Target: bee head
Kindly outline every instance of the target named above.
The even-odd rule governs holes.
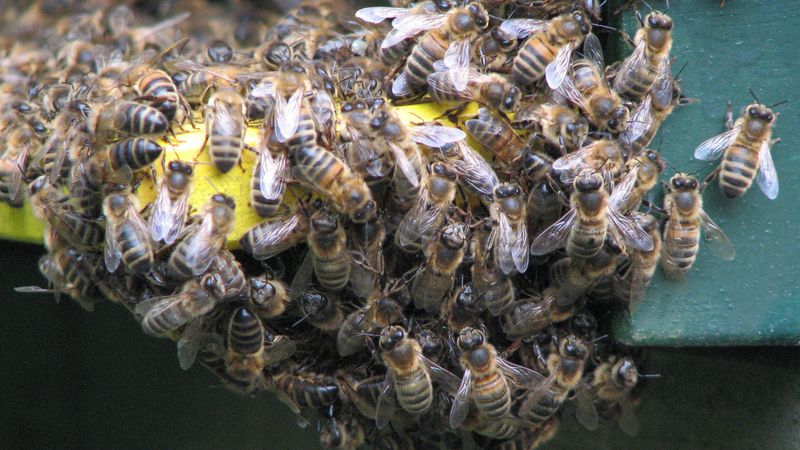
[[[635,365],[632,359],[627,357],[619,360],[612,369],[613,380],[617,385],[625,387],[629,389],[634,387],[637,384],[639,375]]]
[[[212,41],[207,48],[207,55],[210,61],[217,63],[227,63],[233,58],[233,50],[227,42],[218,39]]]
[[[487,27],[489,23],[489,17],[488,13],[485,9],[480,3],[476,2],[475,3],[471,3],[466,7],[473,19],[475,24],[479,29],[483,29]]]
[[[466,237],[462,226],[455,225],[457,226],[451,226],[444,228],[441,232],[440,238],[443,244],[448,248],[456,250],[462,248],[466,242]]]
[[[201,280],[201,285],[204,290],[210,295],[215,298],[222,298],[224,295],[224,285],[221,278],[219,274],[213,273],[206,273]]]
[[[577,192],[592,192],[601,190],[604,183],[601,175],[593,172],[583,172],[577,176],[573,184]]]
[[[362,207],[355,209],[352,215],[352,220],[357,223],[363,223],[368,221],[372,219],[375,215],[377,211],[377,205],[374,200],[369,199]],[[351,194],[351,200],[354,199],[355,195]],[[363,194],[359,192],[359,200]]]
[[[501,110],[504,112],[509,113],[514,111],[519,103],[522,97],[522,93],[519,88],[515,86],[511,86],[506,92],[504,97],[502,101]]]
[[[646,17],[647,38],[648,44],[655,49],[659,50],[668,45],[671,41],[670,37],[672,28],[672,19],[668,16],[659,12],[653,11]]]
[[[560,341],[560,347],[559,352],[564,356],[576,359],[585,359],[588,355],[588,347],[579,339],[573,335],[569,335]]]
[[[484,344],[485,340],[485,336],[480,330],[470,327],[466,327],[460,331],[457,341],[458,349],[464,352],[474,349]]]
[[[311,227],[318,232],[329,233],[335,231],[338,227],[338,221],[337,216],[324,209],[314,214],[311,220]]]
[[[453,182],[456,182],[458,177],[457,172],[448,165],[438,162],[431,164],[431,171],[432,173],[445,178]]]
[[[310,317],[314,317],[318,315],[327,308],[329,301],[326,295],[315,291],[307,291],[302,294],[301,301],[303,310],[306,315]]]
[[[674,175],[670,181],[670,185],[672,190],[679,191],[689,191],[697,189],[698,185],[697,180],[693,176],[680,173]]]
[[[522,192],[519,186],[515,184],[501,184],[495,188],[494,194],[496,199],[501,199],[511,197],[519,196]]]
[[[235,208],[235,202],[232,198],[225,194],[221,193],[217,193],[212,195],[211,199],[212,203],[214,203],[218,205],[222,205],[232,210],[236,209]]]
[[[665,161],[656,150],[649,149],[645,151],[645,157],[655,165],[660,173],[665,169]]]
[[[383,329],[380,336],[379,340],[379,344],[382,350],[391,350],[397,346],[406,336],[405,330],[398,326],[390,326]]]
[[[249,289],[249,296],[252,302],[257,306],[261,306],[276,295],[276,290],[273,284],[265,279],[260,277],[252,277],[248,279]]]
[[[628,108],[624,106],[620,106],[613,111],[607,123],[608,129],[613,132],[620,132],[624,129],[628,122],[629,112]]]
[[[564,31],[570,30],[569,34],[573,35],[577,35],[578,29],[582,35],[586,35],[590,33],[592,29],[591,21],[584,11],[576,11],[572,13],[572,17],[574,21],[576,26],[572,25]],[[569,23],[569,20],[564,24]]]
[[[495,42],[499,45],[502,50],[506,51],[510,51],[515,48],[517,44],[517,40],[515,36],[499,27],[496,27],[491,30],[490,35]]]
[[[751,135],[755,136],[759,136],[767,131],[775,116],[773,112],[768,108],[758,103],[754,103],[745,107],[745,112],[747,120],[746,125],[747,132]]]

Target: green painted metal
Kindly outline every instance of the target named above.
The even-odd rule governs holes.
[[[723,122],[727,101],[733,102],[735,113],[753,100],[747,88],[752,89],[762,102],[770,104],[785,100],[791,101],[776,108],[779,114],[773,136],[783,140],[772,149],[781,187],[777,200],[769,201],[755,185],[742,199],[725,200],[714,181],[704,193],[705,210],[726,232],[737,249],[736,261],[729,262],[718,259],[702,246],[697,262],[684,282],[670,282],[658,274],[639,309],[632,318],[620,313],[615,320],[616,338],[637,345],[733,345],[800,344],[800,278],[796,275],[800,264],[800,223],[797,212],[800,189],[800,136],[797,129],[800,122],[800,12],[795,1],[729,1],[724,8],[719,8],[719,1],[703,1],[671,2],[668,14],[674,19],[673,72],[688,63],[681,77],[685,96],[700,98],[700,103],[678,108],[662,127],[653,144],[660,147],[664,156],[672,165],[685,172],[696,172],[701,179],[717,165],[692,159],[694,148],[704,140],[724,131]],[[633,35],[638,25],[633,14],[627,11],[619,19],[624,30]],[[675,170],[667,168],[664,176],[670,176]],[[664,4],[650,4],[655,8],[664,8]]]

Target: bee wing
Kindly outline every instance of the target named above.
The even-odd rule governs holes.
[[[378,429],[382,429],[387,426],[394,413],[395,407],[395,393],[393,372],[391,370],[387,370],[386,379],[384,382],[384,386],[377,400],[376,413],[376,425]]]
[[[580,108],[586,110],[586,103],[583,95],[579,92],[574,83],[571,77],[567,76],[560,85],[555,88],[556,92],[557,92],[563,96],[568,100]]]
[[[441,223],[438,219],[442,216],[443,208],[433,205],[429,205],[427,198],[427,192],[421,191],[419,196],[413,207],[405,214],[398,227],[397,237],[399,245],[406,247],[412,244],[427,234],[432,228],[436,227]]]
[[[153,314],[158,314],[187,298],[187,293],[183,292],[180,292],[175,294],[149,298],[137,304],[134,308],[134,312],[142,317]]]
[[[624,241],[630,245],[636,250],[648,252],[653,250],[654,244],[649,234],[634,220],[624,215],[616,209],[609,207],[607,209],[607,216],[610,230],[616,237],[622,237],[620,242]]]
[[[406,39],[414,36],[428,30],[442,27],[447,22],[447,14],[418,14],[414,13],[397,17],[392,21],[393,32],[390,32],[381,44],[382,48],[392,47]]]
[[[116,233],[114,224],[109,220],[106,227],[104,257],[106,268],[111,273],[115,272],[119,266],[122,256],[122,252],[118,245]]]
[[[360,19],[366,22],[375,24],[387,19],[391,19],[409,13],[409,10],[405,8],[385,7],[368,7],[359,9],[355,14],[356,18]]]
[[[422,353],[416,353],[421,360],[428,368],[431,376],[439,383],[441,388],[450,395],[456,395],[460,385],[460,379],[450,371],[440,366],[433,361],[424,356]]]
[[[648,94],[631,115],[626,128],[622,132],[619,138],[621,143],[630,145],[648,131],[654,124],[654,120],[652,110],[652,97]]]
[[[574,48],[574,44],[570,43],[561,47],[553,61],[545,67],[545,74],[548,86],[553,90],[557,90],[564,80],[568,75],[572,53]]]
[[[185,327],[180,337],[177,342],[177,355],[181,369],[188,370],[194,363],[197,354],[203,343],[202,339],[203,335],[202,328],[203,322],[202,317],[189,322]]]
[[[518,411],[518,416],[526,416],[532,409],[544,396],[550,389],[556,381],[558,373],[558,369],[556,369],[543,381],[536,386],[535,389],[529,390],[525,395]]]
[[[259,98],[263,98],[268,97],[274,95],[275,89],[274,82],[272,79],[268,79],[262,81],[254,88],[250,92],[251,97]]]
[[[709,139],[700,144],[695,150],[694,155],[696,159],[709,161],[718,159],[726,148],[730,146],[735,140],[739,132],[739,127],[735,127],[730,130]]]
[[[597,36],[593,33],[589,33],[585,38],[583,44],[583,56],[590,61],[603,73],[605,65],[602,45]]]
[[[162,182],[158,195],[154,203],[153,211],[150,217],[150,228],[152,239],[156,242],[161,241],[166,235],[168,231],[172,226],[174,222],[172,215],[170,213],[172,210],[172,202],[170,198],[168,189],[166,182]]]
[[[516,232],[512,228],[506,215],[502,212],[497,217],[498,225],[496,239],[493,246],[496,260],[503,273],[509,275],[516,269],[519,273],[523,273],[527,270],[529,253],[528,249],[527,226],[519,226]]]
[[[592,396],[590,391],[585,383],[580,383],[575,390],[576,411],[575,412],[576,418],[587,430],[594,431],[597,429],[599,420],[597,410],[594,404]]]
[[[641,39],[637,44],[633,51],[622,63],[617,71],[614,79],[613,88],[614,90],[619,92],[624,91],[624,85],[632,75],[636,73],[641,65],[647,63],[646,52],[646,48],[647,44],[645,39]]]
[[[545,30],[550,22],[546,20],[528,19],[507,19],[499,26],[500,30],[513,35],[520,39],[525,38],[535,33]]]
[[[277,337],[271,344],[264,347],[264,357],[266,365],[272,365],[282,361],[292,356],[296,350],[296,344],[291,338],[282,335]]]
[[[453,82],[454,87],[459,91],[466,89],[469,78],[470,48],[470,39],[461,39],[450,43],[444,55],[444,62],[448,69],[448,73]]]
[[[449,424],[452,429],[458,429],[463,423],[469,412],[469,395],[471,384],[471,371],[466,368],[457,392],[454,398],[449,417]]]
[[[302,99],[304,95],[304,90],[301,86],[293,93],[287,103],[280,94],[275,96],[275,110],[274,115],[276,136],[279,142],[285,142],[294,135],[299,125],[301,109]]]
[[[629,200],[638,177],[639,165],[635,164],[628,172],[620,183],[615,186],[611,194],[610,194],[608,203],[612,208],[617,209],[626,204]]]
[[[417,172],[415,168],[405,153],[400,147],[390,141],[389,146],[394,157],[395,163],[407,180],[414,186],[419,186],[420,182],[419,174]]]
[[[401,72],[395,79],[392,84],[392,94],[397,97],[404,97],[413,94],[413,90],[409,84],[406,76],[404,72]]]
[[[287,237],[298,225],[301,219],[300,213],[296,213],[284,221],[275,221],[270,223],[269,231],[261,235],[254,243],[254,247],[260,248],[265,247],[280,246],[281,241]]]
[[[517,313],[508,315],[503,322],[503,329],[506,334],[512,334],[513,330],[521,328],[532,331],[546,327],[550,322],[549,316],[550,308],[549,302],[543,301],[540,303],[528,307]]]
[[[289,289],[289,298],[290,302],[294,302],[308,288],[311,283],[313,274],[313,262],[311,250],[308,250],[305,255],[303,260],[296,272]]]
[[[187,250],[185,253],[185,262],[188,267],[192,268],[192,273],[197,276],[203,274],[210,266],[213,261],[212,255],[215,249],[211,242],[211,238],[213,231],[213,221],[209,218],[205,218],[200,225],[195,233],[189,235],[184,239],[190,239]]]
[[[232,108],[232,106],[215,99],[214,104],[214,127],[217,133],[227,136],[234,135],[238,135],[242,126],[242,121],[240,117],[237,123],[236,115]]]
[[[765,141],[761,147],[759,155],[759,169],[757,177],[757,182],[762,191],[769,199],[773,200],[777,197],[779,189],[779,184],[776,170],[771,153],[769,142]]]
[[[443,126],[420,125],[410,127],[410,136],[413,141],[420,143],[429,147],[437,148],[466,139],[466,134],[458,128]]]
[[[28,156],[30,142],[27,142],[17,157],[14,162],[14,166],[11,170],[9,189],[9,199],[16,199],[20,191],[20,189],[23,183],[23,167],[25,167],[25,162]]]
[[[530,388],[534,386],[537,386],[546,381],[546,378],[537,372],[529,368],[509,362],[503,358],[498,356],[496,360],[498,367],[503,371],[506,376],[511,378],[514,383],[521,387]]]
[[[587,157],[591,151],[590,147],[583,147],[577,151],[564,155],[554,161],[552,165],[552,168],[557,171],[563,171],[578,172],[578,169],[585,165]]]
[[[671,65],[669,57],[662,59],[662,60],[659,66],[659,71],[651,91],[653,96],[663,105],[669,105],[673,99],[673,81],[671,71]]]
[[[470,95],[470,91],[464,88],[458,89],[455,85],[450,72],[445,70],[443,71],[437,71],[429,75],[427,79],[429,86],[434,90],[446,95],[452,95],[472,99],[473,95]]]
[[[496,173],[489,163],[478,153],[474,150],[463,140],[455,144],[459,147],[461,158],[450,162],[457,173],[459,182],[462,182],[481,196],[489,199],[492,197],[495,187],[501,183]]]
[[[531,246],[531,254],[538,256],[545,255],[551,253],[557,249],[563,247],[568,236],[573,226],[577,216],[577,210],[573,207],[563,216],[557,221],[539,234],[533,242]]]
[[[708,243],[711,250],[715,255],[725,260],[735,260],[735,248],[721,228],[711,219],[705,211],[701,209],[700,212],[700,216],[702,220],[703,230],[705,234],[704,239]]]
[[[287,158],[285,152],[281,152],[275,156],[265,147],[260,150],[260,162],[258,167],[260,179],[259,189],[262,195],[267,199],[275,199],[281,196],[285,190],[286,185],[285,180],[285,174],[287,163]]]
[[[617,420],[619,425],[623,432],[632,437],[637,435],[639,430],[639,421],[637,416],[634,411],[634,405],[626,398],[619,401],[620,409],[620,414]]]
[[[216,77],[224,80],[232,84],[236,84],[238,82],[235,79],[221,72],[214,70],[214,69],[195,62],[193,61],[186,60],[180,61],[171,64],[176,68],[174,69],[192,72],[202,72],[210,74]]]
[[[349,133],[356,138],[348,145],[346,153],[347,159],[350,166],[354,167],[362,161],[372,161],[376,156],[377,151],[372,142],[367,139],[359,137],[358,131],[352,130]],[[381,165],[377,166],[372,164],[365,164],[361,166],[368,176],[377,178],[383,176]],[[395,159],[399,158],[395,153]]]

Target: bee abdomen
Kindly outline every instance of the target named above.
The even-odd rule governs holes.
[[[320,257],[314,254],[314,268],[317,279],[323,287],[334,290],[342,289],[346,285],[349,278],[350,271],[350,267],[349,259],[346,253],[338,252],[333,256],[329,258]]]
[[[434,62],[443,58],[446,50],[431,32],[422,37],[412,51],[411,55],[408,57],[404,71],[407,81],[410,86],[420,88],[420,90],[427,85],[427,76],[434,72]]]
[[[498,418],[503,416],[510,410],[510,392],[502,374],[499,371],[495,370],[487,375],[479,379],[474,380],[473,390],[475,403],[484,415],[490,418]]]
[[[259,161],[254,169],[253,177],[251,177],[250,192],[250,199],[251,205],[260,217],[271,217],[277,213],[283,198],[282,194],[273,198],[266,198],[261,191],[259,174],[261,169],[260,163]]]
[[[420,366],[414,373],[407,377],[398,377],[395,382],[397,399],[403,409],[412,414],[420,414],[428,410],[433,400],[432,390],[432,386],[427,374]]]
[[[512,70],[512,76],[515,82],[525,84],[529,84],[538,80],[544,75],[546,67],[552,60],[556,53],[543,39],[535,38],[523,46],[513,61]]]
[[[758,155],[747,148],[739,145],[735,145],[726,153],[721,164],[720,180],[719,181],[722,192],[728,198],[735,198],[744,194],[750,187],[758,169]]]
[[[187,322],[191,317],[191,315],[182,304],[178,304],[173,307],[164,309],[156,314],[149,314],[145,315],[142,321],[142,327],[147,333],[158,336],[163,335],[178,328]]]
[[[124,126],[123,131],[130,135],[162,134],[166,132],[168,127],[169,122],[165,116],[156,108],[131,102],[125,102],[119,107],[118,111],[125,116]]]
[[[301,376],[286,374],[282,374],[275,377],[274,381],[277,388],[284,392],[301,407],[321,408],[330,405],[338,398],[339,390],[333,379],[323,375],[314,374],[307,376]]]
[[[584,259],[590,258],[598,254],[602,247],[606,237],[606,225],[603,221],[587,220],[580,220],[575,224],[575,228],[571,232],[567,242],[566,250],[568,255],[575,258]]]
[[[245,355],[251,355],[259,352],[262,348],[264,344],[264,329],[260,319],[245,308],[240,308],[235,311],[231,320],[228,334],[230,347],[234,352]]]
[[[123,251],[122,259],[127,267],[134,273],[143,274],[147,274],[152,269],[154,258],[151,245],[148,240],[148,236],[141,236],[130,223],[126,222],[120,225],[119,238],[121,247]]]
[[[125,166],[130,167],[133,171],[142,168],[152,163],[161,155],[162,147],[156,142],[152,140],[144,138],[132,138],[113,144],[109,149],[109,158],[113,169],[117,170]]]
[[[316,130],[313,119],[307,111],[311,108],[305,108],[299,120],[297,129],[292,137],[287,141],[287,145],[291,150],[305,146],[315,145],[317,136]]]

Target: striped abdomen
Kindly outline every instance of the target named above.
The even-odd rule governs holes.
[[[130,167],[131,170],[137,170],[147,166],[153,162],[161,155],[162,147],[156,142],[150,139],[135,137],[118,142],[112,145],[108,150],[110,163],[113,169],[117,170],[123,167]]]
[[[433,397],[433,390],[430,377],[427,371],[418,363],[415,368],[409,374],[396,374],[395,383],[396,396],[399,404],[406,411],[412,414],[419,414],[423,413],[429,409],[432,403]]]
[[[524,419],[532,423],[538,427],[542,425],[549,419],[555,415],[565,400],[569,392],[556,384],[551,387],[547,388],[547,392],[535,403],[529,412],[525,415]]]
[[[720,167],[719,182],[723,195],[728,198],[734,198],[742,196],[751,185],[757,173],[759,156],[758,151],[754,150],[760,148],[760,145],[754,145],[747,141],[745,137],[738,137],[736,141],[725,151]]]
[[[509,306],[514,302],[515,296],[512,282],[510,278],[505,276],[499,268],[491,265],[485,265],[478,267],[479,263],[475,262],[472,267],[472,277],[475,294],[479,301],[483,303],[491,314],[495,316],[499,315]]]
[[[132,272],[140,274],[147,274],[152,269],[154,261],[154,257],[151,243],[148,236],[139,231],[148,229],[144,227],[138,228],[129,220],[126,220],[117,225],[115,238],[119,240],[119,247],[122,252],[122,261]]]
[[[443,59],[449,43],[435,30],[425,34],[420,38],[406,61],[403,72],[410,87],[417,91],[424,92],[428,84],[427,79],[428,75],[434,73],[434,62]]]
[[[259,318],[248,310],[240,306],[233,314],[230,321],[228,332],[228,341],[229,349],[234,352],[243,355],[254,355],[261,351],[264,345],[264,328]]]
[[[243,121],[235,122],[235,126],[229,127],[224,127],[215,119],[211,119],[207,115],[206,122],[208,128],[208,144],[210,159],[219,172],[226,173],[234,167],[240,158],[241,152],[244,146],[244,137],[245,129]],[[239,115],[233,116],[243,118]]]
[[[660,57],[649,57],[647,63],[640,64],[637,71],[616,74],[622,78],[618,81],[614,80],[615,89],[619,95],[638,100],[643,99],[650,91],[658,75],[658,70],[660,63]]]
[[[80,245],[84,248],[92,248],[96,247],[103,242],[105,235],[105,228],[97,221],[86,219],[75,213],[66,213],[52,219],[60,221],[54,224],[57,230],[64,229],[69,236],[63,236],[69,240],[75,240],[74,244]]]
[[[497,419],[507,414],[511,406],[510,391],[504,375],[496,368],[480,374],[478,371],[473,371],[472,377],[472,397],[478,409],[486,416],[491,419]]]
[[[515,159],[521,155],[526,145],[525,141],[514,132],[511,127],[493,116],[489,115],[478,120],[474,119],[466,120],[466,127],[471,136],[489,151],[506,163],[510,163]]]
[[[513,60],[511,72],[512,78],[516,83],[527,86],[539,80],[544,76],[546,67],[552,62],[563,44],[555,42],[549,37],[550,33],[544,32],[540,32],[535,35],[526,42]]]
[[[176,114],[178,106],[178,93],[177,88],[168,74],[161,70],[154,70],[142,78],[138,84],[138,90],[142,96],[155,97],[150,105],[162,112],[169,121],[173,120]]]
[[[350,258],[346,248],[342,243],[336,242],[330,247],[326,249],[319,248],[321,243],[311,240],[310,243],[314,252],[312,256],[314,272],[319,283],[324,287],[328,289],[335,290],[341,289],[346,285],[349,278],[350,270]]]
[[[605,214],[596,215],[595,217],[590,217],[579,212],[578,216],[567,240],[566,251],[568,255],[574,258],[587,259],[597,255],[602,248],[607,235],[607,222]]]
[[[519,428],[510,421],[500,420],[489,420],[482,427],[475,429],[475,433],[498,440],[505,440],[510,439],[516,435],[519,431]]]
[[[429,312],[438,311],[439,308],[446,294],[452,289],[454,282],[454,277],[452,273],[441,273],[433,268],[432,262],[429,262],[423,272],[412,281],[411,295],[417,308],[422,308]]]
[[[312,110],[309,102],[307,99],[303,99],[299,121],[296,132],[285,142],[289,149],[293,151],[299,148],[309,146],[316,146],[317,133],[314,120],[311,112]]]
[[[406,39],[395,45],[387,48],[379,48],[378,52],[381,63],[391,66],[398,62],[409,53],[414,43],[414,39]]]
[[[250,183],[250,204],[260,217],[270,217],[275,215],[278,211],[283,198],[284,191],[281,191],[280,194],[270,198],[265,197],[261,190],[261,180],[260,175],[262,162],[259,160],[253,170]]]
[[[664,234],[662,246],[662,256],[661,260],[663,268],[668,275],[673,276],[681,276],[687,273],[691,268],[696,258],[698,250],[700,234],[699,218],[690,217],[686,218],[682,217],[669,218],[666,222],[664,228]]]
[[[214,307],[215,303],[214,299],[208,295],[176,294],[179,295],[187,295],[181,300],[176,302],[168,307],[164,308],[155,307],[142,318],[142,326],[145,332],[153,335],[160,336],[177,329],[196,317],[200,316],[208,312]],[[163,301],[168,302],[172,301],[169,297]]]
[[[284,393],[300,407],[321,408],[329,405],[333,403],[338,399],[339,389],[333,378],[325,375],[317,374],[310,374],[296,375],[285,373],[280,373],[273,377],[276,388]]]
[[[72,296],[77,296],[76,300],[89,300],[99,298],[99,293],[95,286],[93,269],[87,260],[85,256],[73,250],[60,250],[55,256],[58,269],[62,274],[66,285],[71,286],[70,292]]]
[[[295,164],[305,180],[314,186],[332,196],[333,188],[336,183],[346,175],[349,171],[341,160],[331,152],[315,144],[296,149],[293,153]]]
[[[163,134],[167,131],[169,122],[165,116],[157,109],[153,107],[132,102],[122,102],[116,106],[114,124],[122,124],[118,130],[126,134],[134,136],[138,135]]]

